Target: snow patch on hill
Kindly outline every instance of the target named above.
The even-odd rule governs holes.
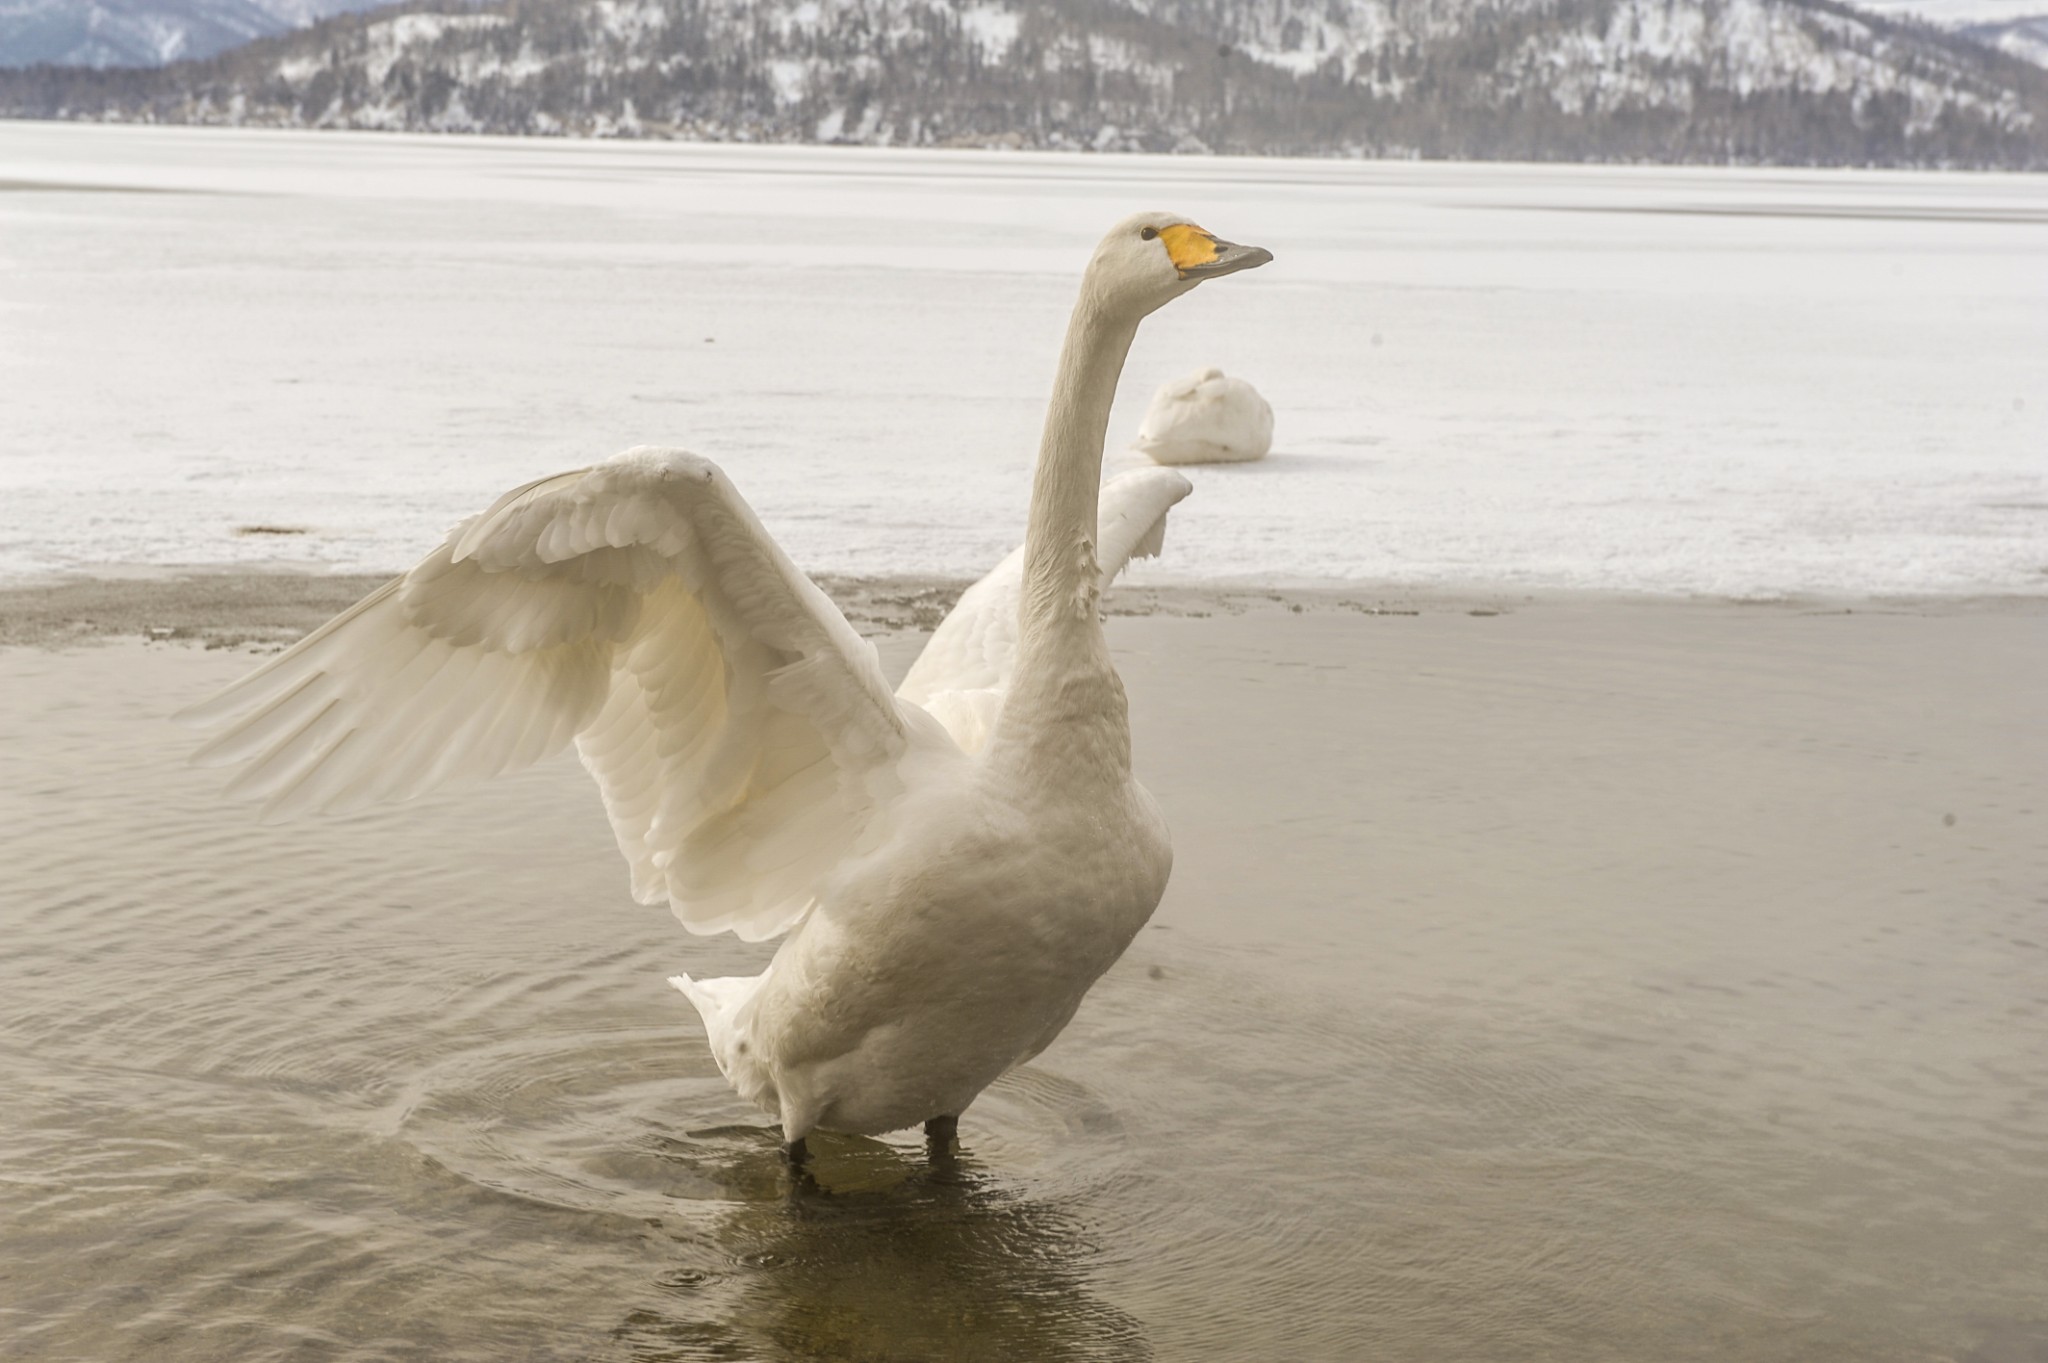
[[[1992,46],[2008,55],[2037,66],[2048,68],[2048,13],[2006,21],[1972,25],[1961,30],[1968,36]]]

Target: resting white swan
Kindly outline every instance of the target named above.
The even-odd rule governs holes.
[[[1164,384],[1156,392],[1134,443],[1136,448],[1160,464],[1177,465],[1254,461],[1266,455],[1272,442],[1273,412],[1266,400],[1246,380],[1225,376],[1220,369],[1209,367]]]
[[[1045,1047],[1156,907],[1171,864],[1166,831],[1151,798],[1131,778],[1125,696],[1109,659],[1096,607],[1100,584],[1132,554],[1153,551],[1186,481],[1161,469],[1117,480],[1097,509],[1104,434],[1119,374],[1141,318],[1204,279],[1267,262],[1268,252],[1229,244],[1172,215],[1143,214],[1117,225],[1094,252],[1069,326],[1038,459],[1024,547],[966,595],[894,696],[871,648],[773,542],[718,467],[688,452],[644,448],[515,490],[455,529],[435,553],[188,717],[229,727],[196,760],[249,764],[228,789],[269,798],[272,816],[407,798],[456,781],[511,772],[574,743],[597,780],[640,901],[666,900],[687,929],[759,939],[790,934],[760,977],[676,982],[702,1014],[713,1056],[736,1090],[777,1117],[795,1160],[813,1128],[875,1134],[925,1122],[936,1138],[992,1080]]]

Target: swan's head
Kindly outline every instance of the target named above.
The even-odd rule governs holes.
[[[1208,279],[1259,266],[1274,259],[1267,249],[1226,242],[1179,214],[1146,211],[1122,220],[1100,243],[1088,269],[1087,282],[1108,303],[1145,315]]]

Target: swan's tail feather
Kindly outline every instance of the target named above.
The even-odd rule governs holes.
[[[757,1050],[750,1047],[741,1014],[769,975],[766,971],[761,976],[694,979],[686,974],[669,977],[669,982],[687,997],[703,1019],[709,1050],[720,1071],[741,1097],[776,1116],[783,1123],[788,1140],[796,1140],[815,1124],[816,1103],[798,1102],[793,1109],[783,1086],[795,1077],[778,1072]]]
[[[699,980],[685,974],[669,977],[669,983],[685,995],[699,1013],[705,1027],[710,1051],[720,1070],[728,1079],[732,1078],[732,1053],[736,1040],[735,1020],[741,1008],[759,986],[763,977],[727,977]]]

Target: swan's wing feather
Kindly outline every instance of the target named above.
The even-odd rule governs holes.
[[[930,710],[964,749],[977,751],[1001,704],[1016,652],[1018,612],[1024,552],[1020,547],[965,592],[932,636],[897,691],[898,696]],[[1192,490],[1185,476],[1164,467],[1126,472],[1103,486],[1099,502],[1097,548],[1102,585],[1106,588],[1133,558],[1155,556],[1162,550],[1167,512]]]
[[[1192,485],[1184,475],[1163,467],[1130,471],[1112,480],[1103,488],[1098,516],[1098,550],[1105,588],[1136,558],[1156,557],[1162,552],[1168,512],[1192,491]]]
[[[268,799],[268,816],[357,807],[522,768],[575,743],[599,786],[641,901],[667,900],[687,927],[759,939],[787,929],[807,910],[819,879],[874,832],[877,816],[902,789],[898,759],[934,734],[890,695],[874,650],[783,553],[717,467],[683,451],[635,449],[613,460],[518,488],[460,527],[421,564],[185,717],[226,728],[196,760],[245,764],[230,790]]]
[[[999,687],[1007,677],[1016,649],[1024,549],[1020,546],[964,592],[927,642],[897,690],[900,697],[923,706],[939,693]]]

